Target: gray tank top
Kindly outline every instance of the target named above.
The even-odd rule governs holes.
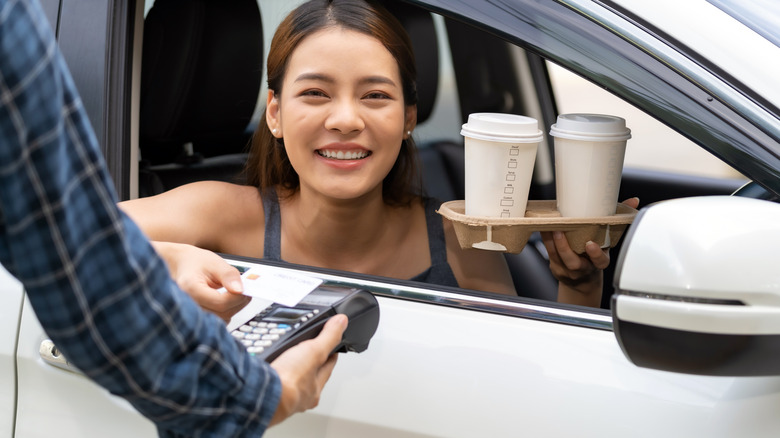
[[[458,283],[450,266],[447,261],[445,237],[441,218],[436,212],[436,208],[440,203],[431,198],[425,198],[425,210],[430,256],[432,265],[427,269],[409,280],[441,285],[458,287]],[[281,217],[277,194],[275,190],[266,190],[262,196],[265,215],[264,249],[263,258],[276,261],[282,261],[281,256]]]

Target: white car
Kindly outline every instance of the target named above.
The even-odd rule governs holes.
[[[780,311],[780,270],[775,269],[780,232],[780,94],[780,10],[773,0],[655,0],[444,1],[443,0],[386,1],[411,33],[420,66],[420,152],[427,190],[442,200],[463,199],[463,149],[459,129],[469,113],[484,111],[516,113],[534,117],[549,129],[557,116],[555,90],[546,69],[551,62],[591,82],[663,124],[680,143],[691,141],[734,169],[739,178],[714,178],[625,166],[620,199],[638,195],[644,207],[613,254],[601,310],[555,303],[555,280],[534,238],[521,254],[508,256],[519,297],[259,261],[276,269],[367,289],[377,297],[381,313],[380,324],[366,352],[342,354],[318,407],[268,430],[269,437],[439,437],[572,436],[691,437],[776,436],[780,426]],[[176,2],[157,0],[155,6],[120,0],[45,0],[45,6],[96,130],[121,198],[152,194],[197,179],[229,179],[240,166],[263,80],[257,69],[276,23],[295,5],[288,1]],[[18,282],[0,269],[0,437],[154,437],[154,425],[73,369],[46,337]],[[551,140],[546,137],[539,150],[530,199],[555,198]],[[159,39],[161,28],[177,38]],[[198,62],[198,68],[182,69],[186,62]],[[206,68],[212,61],[231,68]]]

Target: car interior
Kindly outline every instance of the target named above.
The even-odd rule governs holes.
[[[140,121],[140,143],[139,196],[150,196],[189,182],[207,179],[240,183],[248,145],[254,126],[252,119],[262,85],[263,53],[262,3],[252,0],[238,0],[227,2],[156,0],[146,16],[144,26]],[[397,16],[412,38],[418,65],[418,126],[426,126],[439,96],[441,51],[448,49],[456,81],[459,127],[473,112],[499,112],[530,115],[540,120],[540,125],[551,126],[557,116],[555,98],[543,59],[499,37],[467,24],[444,18],[448,47],[441,47],[432,13],[407,3],[388,0],[384,5]],[[643,205],[670,198],[711,194],[731,194],[742,184],[732,181],[626,168],[623,175],[619,200],[638,195]],[[425,190],[428,195],[443,201],[464,198],[464,145],[449,133],[438,139],[427,138],[417,143]],[[550,272],[545,250],[536,232],[520,254],[505,254],[519,296],[554,301],[557,294],[557,283]],[[529,199],[554,199],[554,178],[538,178],[537,174],[553,174],[550,142],[546,142],[548,160],[538,159]],[[612,291],[613,265],[605,271],[603,307],[607,309]],[[612,261],[617,259],[620,245],[611,250]],[[536,95],[528,96],[529,85]]]
[[[247,129],[254,111],[261,84],[264,61],[262,20],[256,0],[238,0],[225,2],[158,0],[148,13],[144,24],[139,145],[141,155],[139,196],[151,196],[189,182],[207,179],[235,182],[246,161],[245,148],[251,134]]]

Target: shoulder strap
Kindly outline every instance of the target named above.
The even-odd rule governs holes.
[[[425,211],[428,236],[429,248],[432,266],[447,263],[446,248],[446,244],[441,216],[436,211],[440,203],[436,200],[432,198],[425,198]]]
[[[275,189],[272,188],[264,191],[262,196],[265,219],[264,246],[263,259],[281,261],[281,218],[278,197]]]

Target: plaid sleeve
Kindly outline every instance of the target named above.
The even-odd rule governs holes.
[[[37,0],[0,0],[0,263],[22,282],[43,328],[73,364],[112,393],[127,399],[144,415],[156,423],[162,436],[261,436],[277,406],[281,390],[278,376],[270,367],[247,354],[215,316],[204,312],[173,283],[165,266],[136,225],[116,207],[116,197],[94,135],[67,68]]]

